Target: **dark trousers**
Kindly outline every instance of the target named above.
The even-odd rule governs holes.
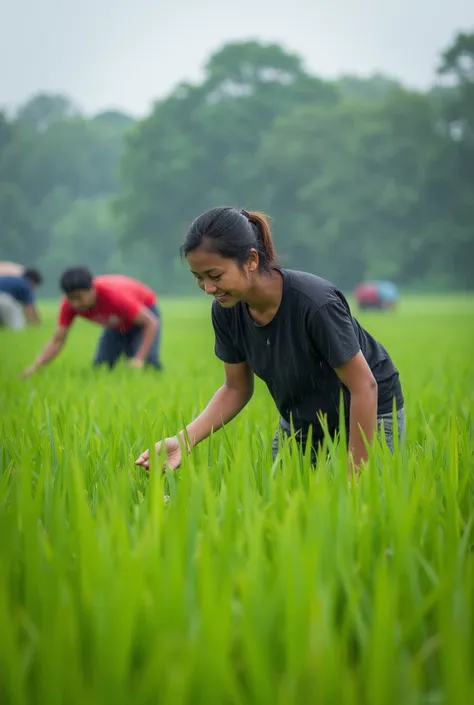
[[[119,358],[123,353],[128,358],[133,358],[137,353],[142,342],[143,330],[142,326],[135,325],[128,332],[120,332],[116,330],[105,328],[99,340],[93,363],[96,365],[107,364],[112,370]],[[161,336],[161,317],[156,305],[152,305],[148,309],[157,316],[159,321],[159,326],[145,363],[158,369],[162,369],[162,365],[159,358],[159,351]]]

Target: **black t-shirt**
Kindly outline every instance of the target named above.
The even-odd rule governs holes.
[[[282,418],[306,432],[309,425],[313,424],[313,437],[315,441],[322,438],[322,431],[318,421],[318,413],[326,416],[330,433],[336,432],[339,427],[339,410],[341,390],[344,396],[345,415],[348,420],[350,396],[334,370],[348,361],[361,350],[378,384],[378,414],[392,412],[395,397],[397,410],[402,408],[404,401],[398,373],[388,353],[358,322],[352,315],[347,301],[342,293],[331,283],[313,274],[285,269],[279,269],[283,277],[283,290],[281,303],[275,317],[266,325],[259,325],[252,319],[244,302],[238,302],[234,307],[227,309],[214,300],[212,307],[212,319],[215,335],[215,355],[224,362],[232,364],[246,362],[254,373],[265,382]]]

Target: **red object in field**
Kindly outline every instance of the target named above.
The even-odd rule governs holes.
[[[374,305],[378,303],[379,299],[379,294],[378,287],[374,284],[359,284],[354,291],[354,296],[356,300],[359,305]]]

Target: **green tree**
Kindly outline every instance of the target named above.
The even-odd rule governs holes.
[[[33,212],[23,193],[16,184],[0,182],[0,259],[11,260],[21,262],[34,262],[40,250],[40,246],[35,228]]]
[[[149,116],[139,121],[115,109],[86,118],[67,96],[39,92],[24,104],[12,120],[0,111],[0,257],[34,263],[40,261],[54,283],[62,268],[78,261],[91,262],[95,271],[119,271],[140,277],[161,291],[183,291],[193,285],[177,252],[188,224],[201,211],[219,204],[262,209],[271,214],[283,264],[312,270],[348,288],[364,277],[386,277],[410,285],[431,283],[439,287],[473,287],[474,243],[474,34],[460,33],[440,57],[440,82],[425,94],[410,92],[386,76],[346,76],[329,83],[307,73],[300,58],[279,46],[251,41],[226,44],[208,58],[201,83],[179,85],[166,97],[156,102]]]
[[[80,116],[80,111],[68,97],[61,94],[50,94],[41,92],[35,95],[19,108],[16,117],[19,123],[28,129],[38,132],[43,132],[56,123],[71,117],[76,117]]]
[[[12,140],[14,131],[13,126],[8,120],[4,112],[0,111],[0,159],[1,161],[3,151],[9,142]]]
[[[386,277],[403,280],[406,262],[421,244],[428,245],[423,238],[423,225],[431,220],[431,215],[423,196],[429,183],[430,165],[439,148],[439,139],[434,130],[431,105],[425,96],[394,88],[383,101],[346,100],[333,108],[301,108],[278,120],[263,141],[261,157],[268,175],[278,174],[268,192],[268,209],[275,215],[277,232],[286,263],[299,267],[311,268],[349,288],[365,277]]]
[[[118,190],[117,171],[119,160],[123,150],[124,134],[130,125],[129,121],[114,119],[111,115],[94,120],[82,118],[58,117],[43,129],[35,131],[27,128],[23,120],[12,123],[0,123],[0,144],[4,145],[0,152],[0,182],[15,185],[32,216],[36,242],[31,245],[39,257],[45,255],[50,247],[50,236],[54,224],[65,216],[72,203],[79,199],[91,199],[109,196]],[[28,249],[29,245],[26,241],[21,247]]]
[[[96,199],[79,199],[73,202],[65,215],[54,224],[51,232],[49,252],[41,259],[40,264],[45,273],[48,280],[47,293],[57,293],[57,282],[62,271],[66,268],[73,266],[88,266],[96,274],[104,273],[107,269],[107,264],[116,249],[116,242],[114,230],[111,221],[108,202],[106,198]]]
[[[337,80],[336,84],[344,97],[349,99],[358,98],[368,101],[378,101],[385,98],[394,88],[402,88],[401,84],[397,81],[381,74],[376,73],[369,78],[349,75],[343,75]]]
[[[204,81],[198,86],[181,85],[166,99],[156,103],[152,114],[133,129],[127,138],[127,148],[121,167],[123,189],[114,206],[123,243],[142,242],[152,244],[163,284],[167,287],[177,285],[177,251],[186,226],[195,215],[208,207],[227,202],[249,206],[260,204],[264,187],[261,182],[260,165],[256,157],[263,134],[269,129],[277,116],[290,112],[299,104],[336,104],[339,94],[334,87],[308,75],[303,69],[299,59],[276,46],[249,42],[229,45],[212,55],[206,66]]]
[[[474,145],[474,34],[459,33],[455,39],[454,43],[443,53],[441,62],[438,72],[440,76],[447,77],[454,81],[457,88],[447,106],[446,117],[451,126],[456,128],[454,135],[457,140],[467,143],[472,149]]]
[[[439,257],[444,250],[444,269],[450,271],[458,287],[463,288],[472,288],[474,280],[472,269],[472,263],[474,259],[474,75],[474,34],[458,33],[452,44],[442,55],[439,71],[440,77],[445,77],[451,82],[451,89],[447,94],[442,106],[442,114],[445,137],[445,148],[438,170],[440,183],[436,195],[443,201],[445,208],[446,231],[449,244],[446,248],[439,248]]]

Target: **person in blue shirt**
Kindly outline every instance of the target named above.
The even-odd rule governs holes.
[[[30,324],[36,324],[40,323],[40,318],[35,301],[35,288],[41,284],[43,280],[41,273],[36,269],[27,267],[21,275],[0,275],[0,327],[10,328],[18,330],[24,328],[26,323]]]

